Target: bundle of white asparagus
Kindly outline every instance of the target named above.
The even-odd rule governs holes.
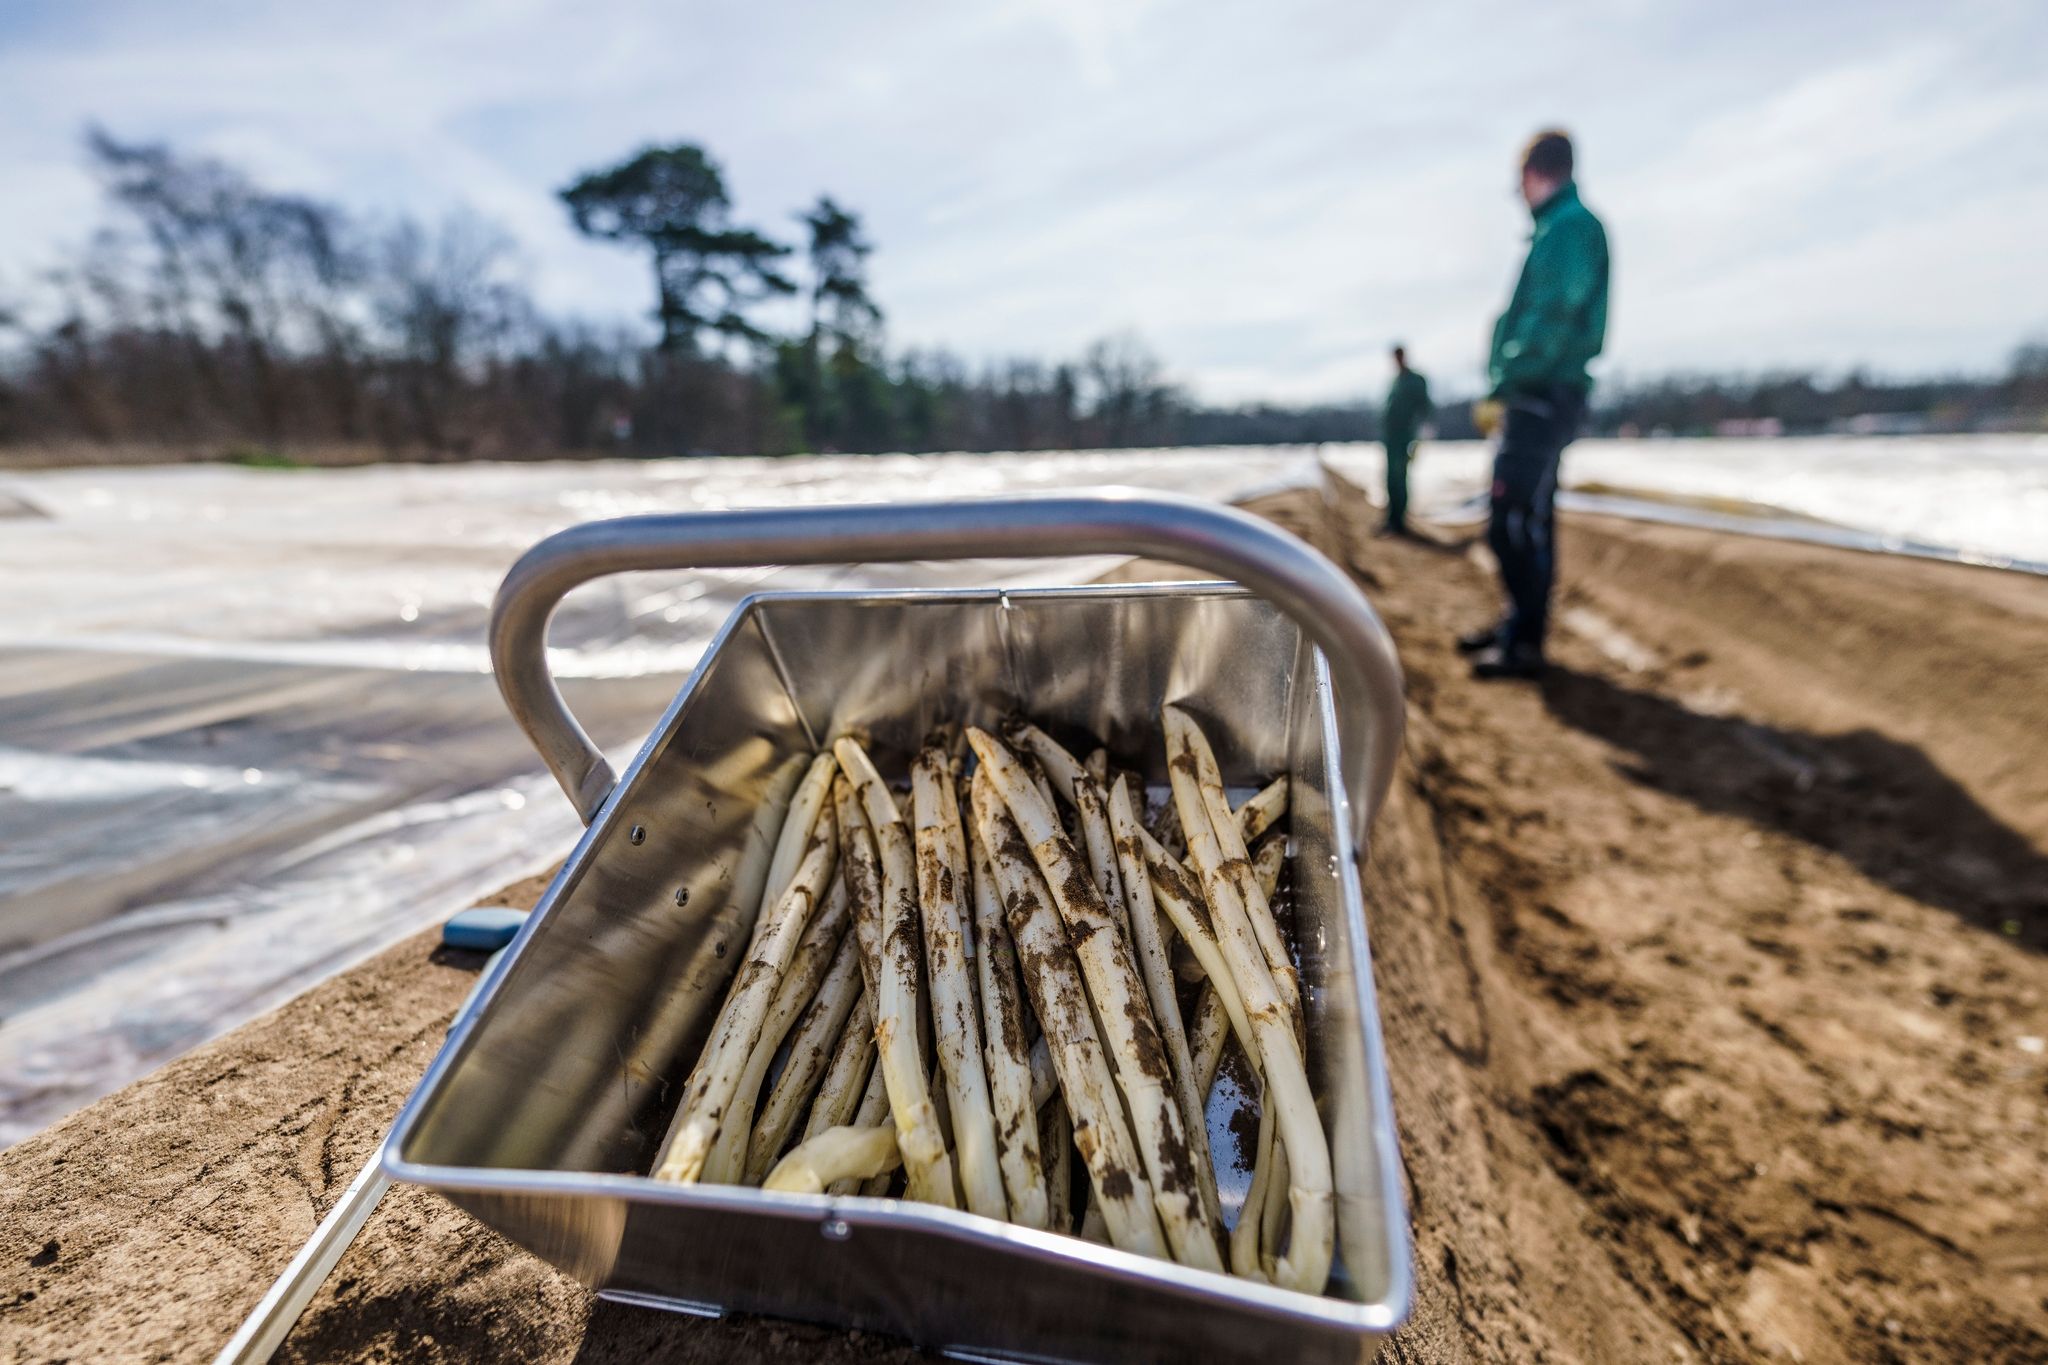
[[[652,1174],[665,1181],[757,1184],[772,1190],[902,1196],[1319,1294],[1329,1277],[1334,1237],[1330,1154],[1308,1081],[1298,975],[1272,906],[1284,859],[1284,778],[1232,810],[1209,742],[1189,714],[1170,706],[1162,714],[1172,799],[1148,828],[1142,789],[1096,749],[1084,764],[1033,724],[933,738],[912,762],[908,794],[892,792],[858,741],[844,737],[814,760],[791,799],[746,953],[688,1081]],[[1250,1188],[1227,1229],[1205,1118],[1210,1092],[1233,1046],[1258,1117]]]

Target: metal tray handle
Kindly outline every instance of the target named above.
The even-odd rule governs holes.
[[[1336,564],[1295,536],[1242,510],[1178,496],[1106,488],[1083,494],[656,514],[585,523],[551,535],[527,551],[510,570],[495,597],[489,647],[505,702],[587,824],[593,820],[617,781],[609,763],[568,709],[546,663],[547,623],[564,595],[585,582],[621,572],[800,564],[928,561],[973,558],[1036,558],[1114,554],[1155,558],[1232,578],[1294,619],[1324,652],[1335,680],[1347,792],[1359,846],[1389,787],[1403,732],[1402,676],[1392,639],[1361,590]]]

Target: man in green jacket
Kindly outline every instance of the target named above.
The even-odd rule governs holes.
[[[1391,353],[1397,371],[1388,394],[1382,416],[1382,434],[1386,464],[1386,516],[1379,532],[1384,535],[1410,535],[1406,514],[1408,502],[1408,465],[1422,424],[1433,411],[1426,378],[1408,365],[1404,345],[1395,345]]]
[[[1502,424],[1494,462],[1488,540],[1499,566],[1509,608],[1502,622],[1460,637],[1459,648],[1475,655],[1474,674],[1482,678],[1537,677],[1543,672],[1548,610],[1555,570],[1555,495],[1562,452],[1578,432],[1592,386],[1586,366],[1603,348],[1608,304],[1609,252],[1605,229],[1578,197],[1572,143],[1563,132],[1546,131],[1529,142],[1522,159],[1521,192],[1535,219],[1529,251],[1509,304],[1494,328],[1489,364],[1490,398],[1482,406]]]

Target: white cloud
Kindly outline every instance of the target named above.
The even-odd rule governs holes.
[[[864,210],[878,244],[875,279],[897,341],[987,355],[1071,353],[1095,335],[1136,328],[1206,397],[1317,399],[1378,389],[1386,341],[1403,336],[1448,390],[1476,383],[1485,331],[1511,279],[1526,223],[1510,196],[1513,148],[1534,126],[1562,120],[1580,136],[1589,199],[1609,218],[1618,255],[1611,364],[1626,369],[1792,363],[1910,368],[1987,365],[2048,318],[2048,254],[2030,247],[2048,176],[2048,91],[2032,68],[2048,26],[2038,6],[1717,6],[1464,4],[1391,10],[1348,3],[1102,5],[1070,0],[943,8],[902,0],[846,5],[454,3],[427,8],[366,0],[341,12],[298,7],[85,9],[16,34],[0,12],[0,260],[17,283],[89,231],[98,210],[77,142],[87,121],[233,158],[262,177],[373,212],[437,212],[460,201],[503,223],[521,242],[546,306],[609,319],[645,314],[645,266],[631,254],[576,239],[552,195],[572,175],[651,140],[700,139],[725,161],[744,215],[777,231],[819,190]]]

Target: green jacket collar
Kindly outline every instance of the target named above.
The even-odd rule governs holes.
[[[1575,181],[1567,180],[1552,196],[1532,210],[1532,220],[1539,224],[1569,205],[1577,205],[1579,197]]]

